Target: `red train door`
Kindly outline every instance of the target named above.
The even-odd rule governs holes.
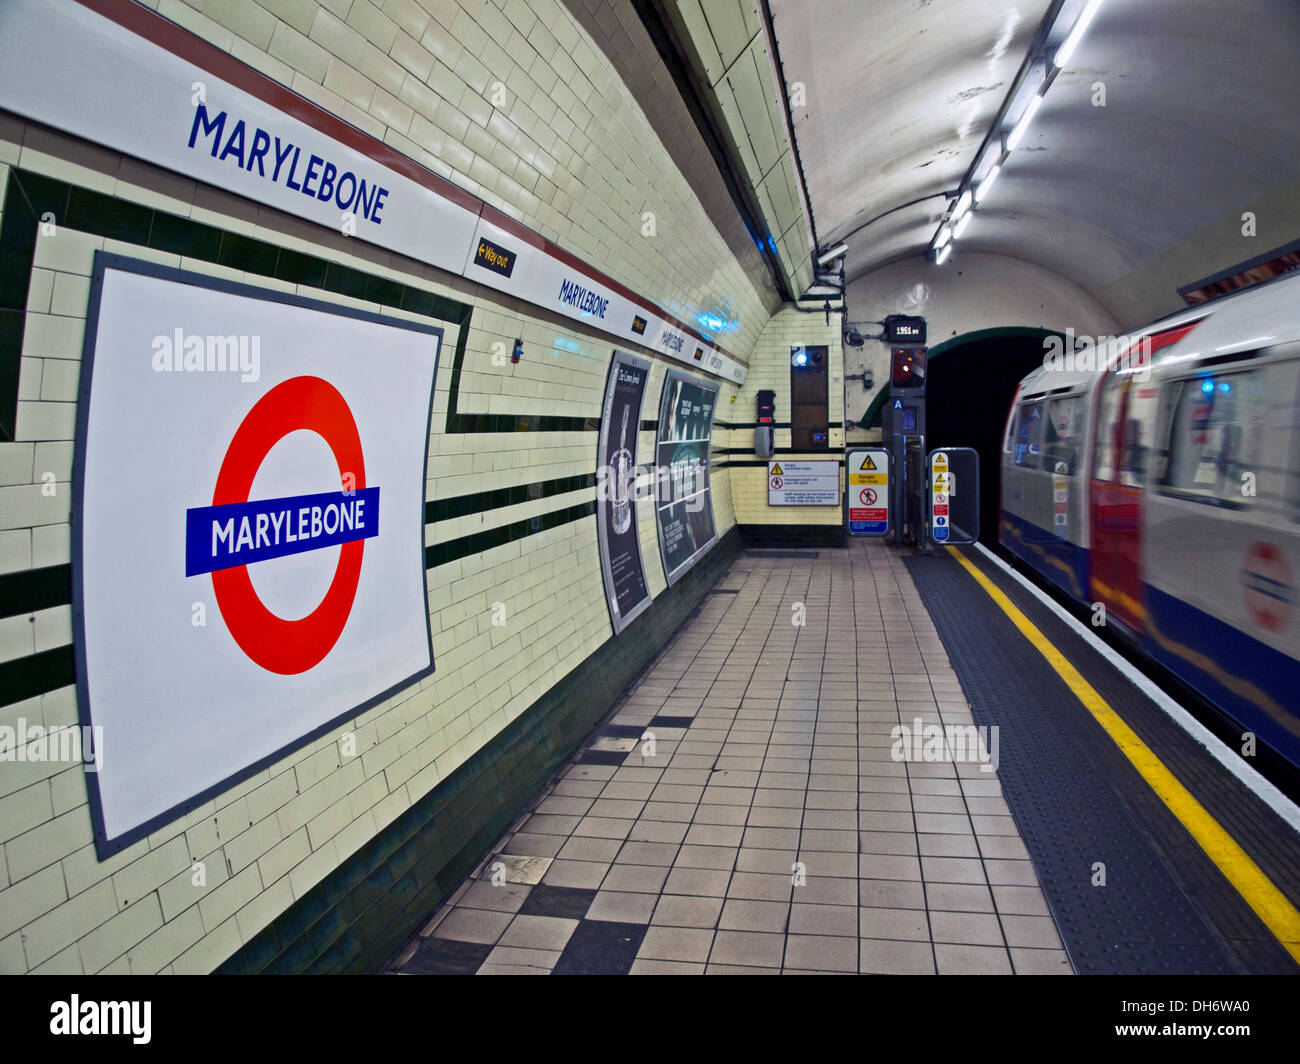
[[[1142,579],[1142,501],[1152,440],[1146,437],[1154,431],[1156,387],[1134,378],[1146,375],[1111,370],[1101,387],[1097,411],[1097,429],[1090,485],[1090,588],[1094,602],[1104,603],[1108,617],[1116,617],[1138,634],[1144,631],[1145,609]],[[1154,353],[1180,340],[1195,327],[1199,320],[1148,336],[1128,360],[1128,370],[1150,365]]]
[[[1141,486],[1137,471],[1126,467],[1126,456],[1133,454],[1131,435],[1136,427],[1128,425],[1130,378],[1110,374],[1103,384],[1098,405],[1098,429],[1090,488],[1090,585],[1093,601],[1104,603],[1108,617],[1115,617],[1137,632],[1141,633],[1143,614],[1140,575]]]

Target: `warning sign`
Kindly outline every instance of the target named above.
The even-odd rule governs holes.
[[[932,535],[935,541],[942,542],[949,538],[949,507],[947,501],[952,492],[947,455],[937,451],[931,458],[932,500]]]
[[[852,449],[846,457],[848,502],[847,511],[849,533],[853,535],[885,535],[889,528],[889,459],[885,449]]]
[[[772,463],[769,469],[769,506],[839,506],[840,496],[840,483],[839,462],[831,460],[820,461]]]

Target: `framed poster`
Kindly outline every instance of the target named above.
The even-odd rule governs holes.
[[[649,605],[651,598],[646,581],[639,542],[636,500],[637,446],[643,398],[651,367],[650,362],[615,349],[607,380],[598,443],[597,470],[597,524],[602,574],[614,632],[618,634]]]
[[[425,490],[430,411],[442,330],[100,252],[96,254],[84,345],[73,478],[73,623],[81,724],[102,728],[102,764],[88,777],[95,834],[101,857],[126,845],[433,670],[425,564]]]
[[[656,447],[655,492],[658,535],[665,577],[671,587],[716,540],[709,474],[711,434],[717,395],[717,386],[676,370],[667,371],[661,398]]]

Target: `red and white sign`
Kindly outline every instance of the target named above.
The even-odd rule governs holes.
[[[114,256],[97,260],[86,358],[78,452],[84,467],[74,504],[76,640],[83,712],[104,731],[102,770],[90,774],[97,841],[109,852],[395,690],[408,686],[432,669],[425,554],[425,491],[430,407],[441,334],[435,327],[334,308],[282,293],[219,281]],[[174,362],[161,354],[180,343]]]

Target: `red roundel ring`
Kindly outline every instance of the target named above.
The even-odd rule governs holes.
[[[348,620],[359,582],[365,540],[355,540],[341,545],[336,571],[324,599],[311,614],[297,620],[284,620],[268,610],[257,596],[245,565],[212,572],[216,601],[233,639],[251,660],[271,672],[284,675],[303,673],[317,664],[332,650]],[[355,420],[343,396],[327,381],[314,376],[298,376],[271,388],[250,410],[234,434],[217,477],[213,506],[247,502],[257,472],[272,447],[292,431],[307,430],[319,434],[331,448],[341,475],[353,473],[356,490],[366,487],[362,448]]]

